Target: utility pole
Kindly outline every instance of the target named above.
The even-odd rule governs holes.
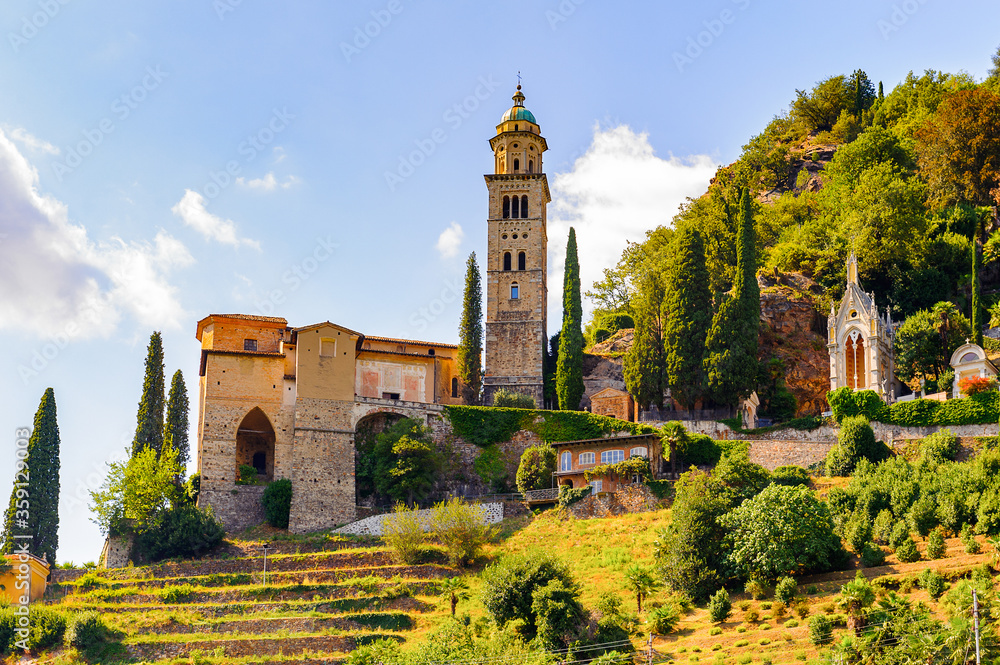
[[[268,544],[264,543],[262,546],[263,558],[263,586],[267,586],[267,556]]]
[[[653,665],[653,658],[652,635],[651,631],[648,635],[648,642],[647,640],[648,650],[647,665]]]
[[[975,631],[976,651],[976,665],[981,665],[980,637],[979,614],[978,601],[976,591],[973,587],[972,593],[973,597],[973,614]]]

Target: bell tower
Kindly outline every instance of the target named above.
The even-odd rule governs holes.
[[[547,343],[546,326],[547,294],[547,251],[546,206],[551,200],[546,176],[542,168],[542,153],[547,150],[547,144],[532,113],[524,107],[524,97],[519,84],[513,98],[514,104],[503,116],[490,143],[494,156],[494,174],[484,175],[489,195],[488,221],[487,300],[485,354],[484,403],[491,406],[496,390],[503,388],[533,397],[540,409],[544,406],[543,374]]]

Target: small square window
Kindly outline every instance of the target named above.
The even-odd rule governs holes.
[[[596,494],[603,491],[603,480],[592,480],[589,484],[592,489],[592,494]]]
[[[400,400],[400,394],[398,393],[382,392],[382,399],[396,400]]]
[[[595,462],[595,452],[585,452],[579,454],[579,465],[594,464]]]
[[[257,339],[244,339],[244,351],[250,351],[254,352],[258,350],[257,343]]]

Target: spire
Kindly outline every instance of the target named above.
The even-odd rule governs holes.
[[[847,264],[847,279],[848,283],[859,284],[858,277],[858,269],[856,256],[852,248]]]
[[[523,107],[524,105],[525,96],[521,91],[521,87],[520,82],[517,86],[517,90],[512,98],[516,107]]]

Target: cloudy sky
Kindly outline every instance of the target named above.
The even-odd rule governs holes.
[[[164,332],[167,372],[183,369],[193,398],[197,393],[196,320],[214,311],[277,314],[300,326],[327,319],[370,334],[456,341],[463,264],[470,251],[484,257],[487,193],[482,177],[494,164],[488,143],[522,73],[525,96],[551,147],[544,161],[554,199],[549,211],[551,328],[558,328],[562,259],[569,225],[576,226],[585,289],[644,231],[669,221],[685,198],[703,193],[716,166],[736,158],[742,145],[803,89],[825,77],[862,68],[889,90],[911,70],[965,71],[982,79],[999,42],[997,3],[859,0],[766,4],[751,0],[610,3],[597,0],[508,0],[502,3],[389,0],[358,2],[223,0],[83,3],[69,0],[7,0],[0,9],[0,341],[0,468],[0,481],[13,475],[14,428],[29,424],[45,387],[55,387],[62,438],[61,560],[96,560],[103,542],[87,511],[88,491],[100,485],[107,461],[121,455],[134,430],[146,342],[152,329]]]

